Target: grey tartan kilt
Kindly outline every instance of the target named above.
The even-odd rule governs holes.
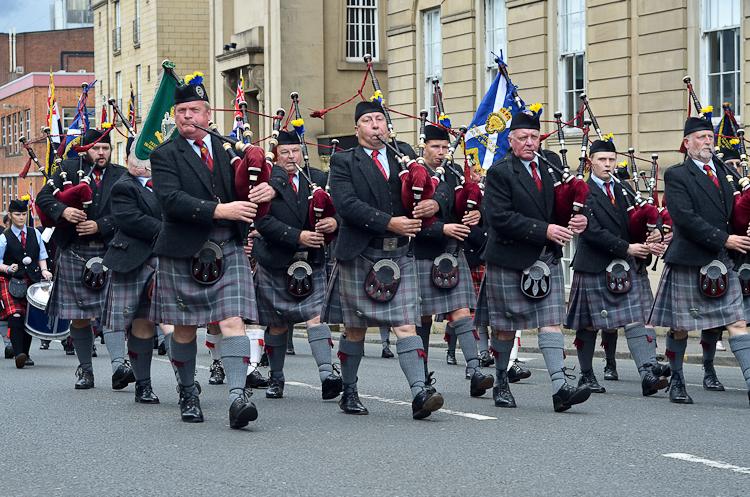
[[[637,266],[634,258],[628,256],[627,261],[631,267],[629,273],[632,285],[631,290],[625,293],[617,294],[608,290],[606,284],[606,271],[598,273],[574,272],[570,291],[568,311],[565,328],[576,330],[592,327],[596,330],[620,328],[632,323],[645,321],[648,308],[644,308],[643,285],[642,277],[637,274]]]
[[[124,273],[112,272],[105,309],[102,319],[103,328],[114,330],[129,330],[134,319],[149,319],[152,301],[148,297],[149,290],[157,262],[157,257],[153,254],[143,265],[131,271]]]
[[[474,320],[474,326],[489,326],[490,324],[489,308],[487,298],[486,286],[487,270],[486,265],[480,285],[479,291],[477,295],[477,300],[475,305]]]
[[[86,261],[93,257],[104,257],[107,251],[106,247],[99,248],[72,244],[61,250],[55,267],[54,284],[46,310],[48,315],[65,319],[86,319],[102,317],[106,302],[111,276],[111,271],[104,286],[101,290],[92,290],[84,285],[81,278],[86,263],[75,256],[70,252],[72,251]]]
[[[310,320],[321,314],[326,291],[326,280],[325,267],[314,268],[312,273],[313,287],[311,294],[304,298],[294,297],[287,289],[287,269],[270,269],[258,264],[253,276],[258,314],[258,323],[263,326],[285,326]]]
[[[641,282],[642,303],[644,311],[644,319],[647,319],[649,313],[654,301],[654,296],[651,287],[651,283],[649,277],[648,268],[644,266],[642,272],[638,276]]]
[[[744,318],[746,322],[750,322],[750,297],[744,297],[743,295],[743,318]]]
[[[336,260],[331,271],[331,275],[327,283],[321,316],[321,323],[338,324],[343,323],[343,313],[342,313],[338,279],[339,269],[338,261]]]
[[[236,238],[223,245],[224,273],[219,281],[212,285],[203,285],[196,282],[190,275],[191,258],[174,258],[158,255],[155,289],[153,293],[153,303],[149,318],[150,322],[178,325],[196,326],[219,321],[233,317],[239,317],[251,323],[257,323],[257,308],[255,304],[255,294],[250,264],[242,246]],[[226,239],[224,231],[214,228],[208,239],[219,242],[222,238]]]
[[[416,260],[417,275],[421,302],[421,312],[426,316],[436,315],[436,321],[443,321],[446,315],[452,311],[465,308],[474,309],[477,301],[470,269],[462,251],[457,258],[458,262],[458,284],[450,289],[443,289],[436,286],[432,281],[432,273],[434,265],[432,259]],[[453,253],[455,246],[455,242],[446,247],[446,252]]]
[[[653,306],[650,313],[649,324],[671,328],[675,331],[692,331],[720,327],[744,319],[744,310],[739,280],[733,269],[733,261],[726,256],[721,259],[728,269],[727,290],[721,297],[708,297],[701,292],[699,287],[700,275],[700,267],[671,264],[665,264]]]
[[[407,257],[408,245],[392,251],[384,251],[367,246],[359,256],[350,261],[337,261],[328,288],[323,318],[327,322],[336,322],[337,300],[340,304],[341,320],[347,328],[359,328],[389,326],[393,327],[417,324],[421,315],[415,263],[413,257]],[[393,299],[384,303],[374,301],[365,294],[365,281],[373,263],[385,258],[389,258],[398,264],[401,272],[401,280]]]
[[[523,329],[534,329],[546,326],[561,325],[565,320],[565,294],[563,270],[558,261],[552,263],[553,257],[549,255],[539,259],[547,263],[550,268],[550,292],[546,297],[539,299],[529,298],[521,292],[521,281],[522,271],[495,265],[488,262],[480,294],[480,300],[482,289],[486,294],[486,300],[489,318],[489,325],[495,330],[507,331]]]

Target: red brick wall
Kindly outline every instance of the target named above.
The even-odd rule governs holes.
[[[24,70],[23,74],[9,74],[9,33],[0,33],[0,87],[13,79],[17,79],[23,75],[32,72],[44,72],[66,70],[73,73],[83,69],[87,72],[94,72],[94,56],[89,57],[73,56],[63,58],[64,67],[60,68],[60,60],[61,52],[94,52],[93,28],[80,28],[78,29],[18,33],[16,37],[16,66],[22,66]]]

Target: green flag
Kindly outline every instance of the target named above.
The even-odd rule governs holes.
[[[166,59],[162,64],[164,69],[159,78],[157,90],[152,101],[148,115],[143,124],[134,150],[137,158],[143,160],[148,159],[151,151],[164,141],[170,138],[175,129],[174,110],[174,93],[176,86],[185,84],[174,74],[174,64]]]

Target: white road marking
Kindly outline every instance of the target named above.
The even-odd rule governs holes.
[[[477,420],[495,420],[499,418],[472,413],[469,413],[444,409],[440,409],[438,412],[456,416],[464,417]],[[385,403],[396,405],[411,406],[411,402],[407,402],[359,393],[359,397],[362,398],[369,399]],[[310,388],[319,391],[320,387],[304,383],[291,381],[288,381],[284,384],[289,385],[300,386]]]
[[[750,474],[750,468],[746,467],[742,467],[718,461],[711,460],[684,453],[669,453],[667,454],[661,454],[665,457],[691,462],[700,463],[714,468],[730,470],[739,473]]]

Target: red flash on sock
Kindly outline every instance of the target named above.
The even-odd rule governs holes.
[[[563,359],[565,360],[567,357],[567,355],[565,351],[563,349]]]
[[[176,367],[184,367],[184,363],[183,362],[177,361],[173,359],[172,362]]]
[[[472,330],[475,337],[477,341],[479,341],[479,337],[477,332],[476,329],[474,330]]]
[[[137,359],[138,355],[138,354],[132,351],[128,350],[128,354],[131,359]]]
[[[337,355],[340,361],[342,362],[346,362],[347,358],[347,355],[339,350],[337,353]]]
[[[250,363],[251,362],[249,357],[243,357],[243,361],[246,363]]]
[[[573,342],[577,349],[579,350],[583,349],[584,345],[584,342],[577,337]]]
[[[491,346],[488,351],[497,359],[499,355],[499,352],[495,351]]]
[[[446,343],[449,342],[450,338],[450,336],[447,332],[444,334],[444,338],[443,338]]]
[[[647,335],[648,336],[646,336],[649,343],[653,343],[651,342],[653,341],[651,337]]]
[[[709,348],[709,344],[702,340],[701,339],[700,344],[704,350],[710,349]]]
[[[600,345],[603,349],[608,350],[609,346],[607,342],[602,341],[600,344]]]
[[[264,349],[265,353],[269,356],[272,356],[274,348],[273,347],[265,346],[264,345]]]
[[[333,338],[328,338],[329,343],[332,349],[333,349],[334,345],[332,339]]]
[[[213,348],[211,349],[215,348],[215,344],[208,341],[206,341],[206,346],[209,348]]]
[[[426,359],[427,357],[427,355],[424,350],[420,349],[417,350],[419,358]]]
[[[676,355],[676,353],[668,349],[666,349],[665,352],[665,356],[669,359],[675,359]]]

